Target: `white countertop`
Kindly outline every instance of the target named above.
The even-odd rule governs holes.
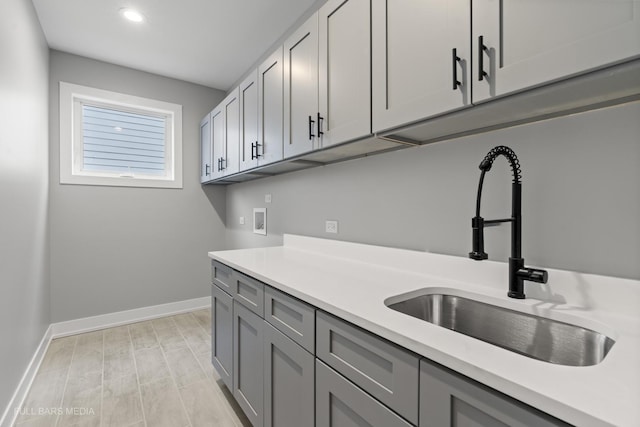
[[[488,261],[478,262],[464,258],[291,235],[285,235],[283,246],[276,247],[210,252],[210,257],[374,333],[410,350],[563,420],[579,426],[640,426],[640,281],[615,278],[550,269],[548,285],[526,282],[527,300],[515,300],[507,297],[508,268],[506,263]],[[384,303],[388,298],[428,288],[444,288],[450,293],[465,295],[472,293],[474,298],[505,307],[569,322],[606,334],[617,341],[606,357],[599,365],[585,367],[560,366],[532,359],[389,309]]]

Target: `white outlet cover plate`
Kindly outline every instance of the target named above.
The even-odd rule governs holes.
[[[338,221],[336,220],[328,220],[326,221],[325,222],[325,232],[337,234],[338,232]]]
[[[270,194],[265,194],[265,203],[271,203],[272,199],[272,195]]]

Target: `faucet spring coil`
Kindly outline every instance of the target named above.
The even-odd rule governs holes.
[[[516,155],[513,150],[508,147],[500,145],[502,146],[497,146],[490,150],[480,164],[479,168],[485,172],[490,170],[494,161],[497,157],[501,155],[505,156],[508,160],[510,164],[512,170],[513,178],[513,183],[518,184],[522,177],[521,173],[521,169],[519,161]]]

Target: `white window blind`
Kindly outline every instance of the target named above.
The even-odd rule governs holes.
[[[144,114],[128,112],[96,106],[83,104],[82,109],[83,171],[92,171],[118,172],[124,175],[142,174],[153,175],[165,175],[165,148],[166,118]]]

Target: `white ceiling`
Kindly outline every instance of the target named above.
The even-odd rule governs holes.
[[[32,0],[50,48],[59,50],[145,71],[196,83],[227,91],[271,45],[313,4],[315,0]],[[118,10],[125,7],[136,8],[147,18],[144,23],[137,24],[124,20]]]

